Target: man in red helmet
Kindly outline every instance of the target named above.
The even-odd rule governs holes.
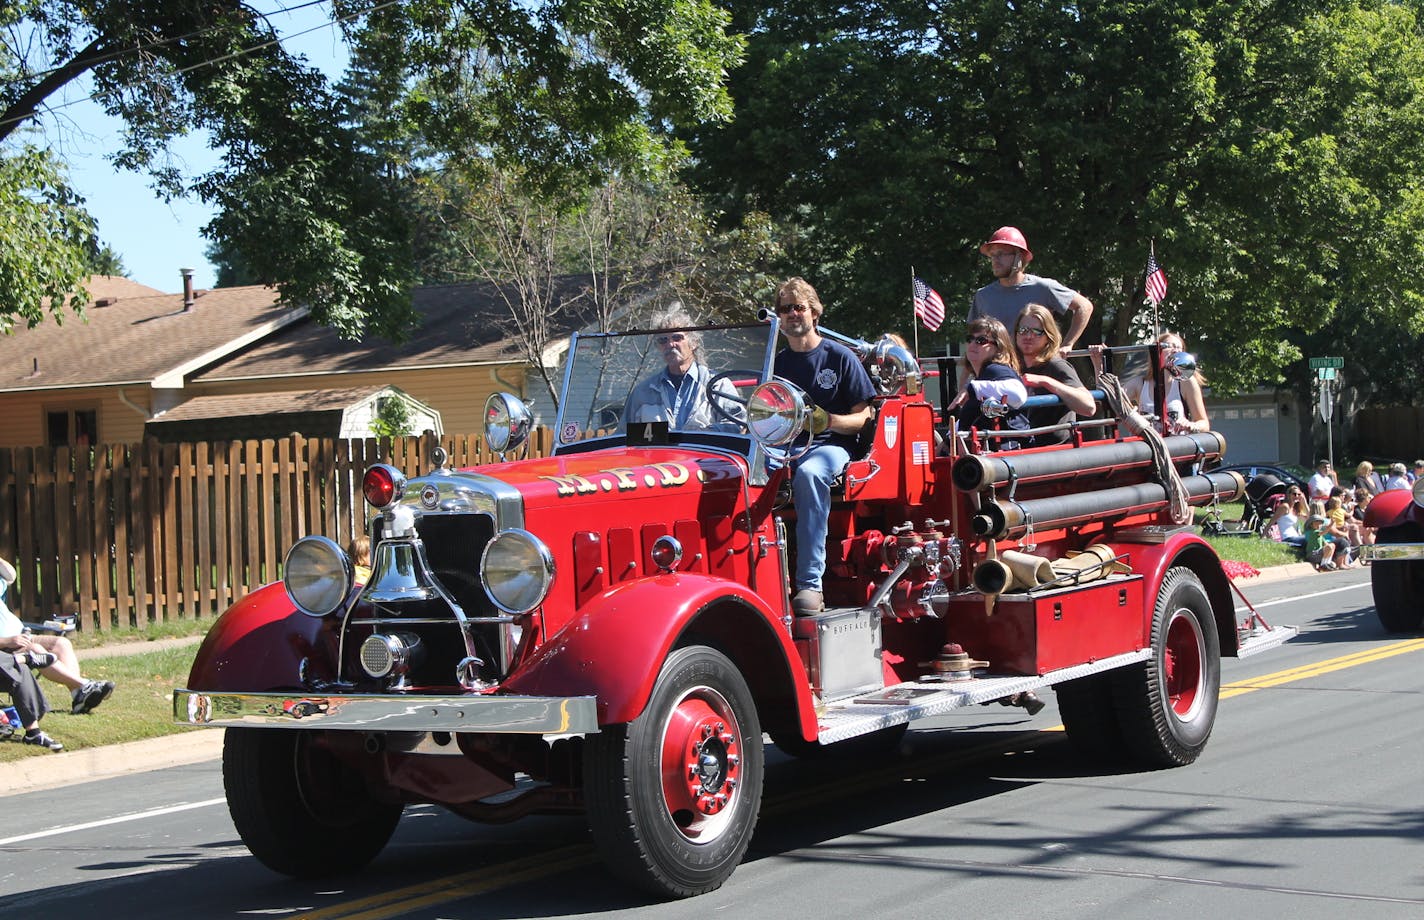
[[[1049,308],[1060,320],[1066,313],[1071,315],[1069,327],[1063,336],[1063,351],[1074,349],[1093,312],[1093,306],[1089,299],[1055,280],[1026,273],[1026,267],[1033,257],[1023,234],[1018,228],[1007,226],[999,229],[980,248],[981,253],[989,258],[996,281],[976,291],[968,318],[970,322],[981,317],[991,317],[999,320],[1009,330],[1015,329],[1020,311],[1029,304],[1036,303]]]

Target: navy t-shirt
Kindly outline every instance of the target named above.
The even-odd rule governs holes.
[[[854,353],[839,344],[824,338],[816,347],[806,352],[797,352],[785,347],[776,354],[773,373],[799,386],[814,404],[834,415],[845,415],[861,403],[868,401],[877,393],[868,373]],[[852,451],[856,444],[856,435],[833,433],[829,429],[816,437],[815,444],[837,444]]]

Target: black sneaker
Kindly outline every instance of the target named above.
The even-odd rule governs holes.
[[[54,664],[57,658],[54,654],[47,651],[32,650],[28,653],[30,666],[39,669],[44,669]]]
[[[54,752],[59,752],[63,750],[64,745],[60,742],[47,735],[44,731],[36,729],[32,732],[26,732],[20,741],[24,744],[44,747]]]
[[[80,715],[88,712],[95,708],[112,693],[114,686],[112,682],[101,682],[93,680],[86,680],[72,695],[71,715]]]

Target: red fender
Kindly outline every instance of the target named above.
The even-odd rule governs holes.
[[[1235,607],[1229,581],[1213,548],[1195,532],[1184,531],[1170,536],[1161,544],[1108,544],[1119,554],[1126,553],[1133,572],[1144,576],[1144,635],[1150,634],[1151,618],[1159,589],[1168,569],[1177,566],[1184,566],[1193,570],[1201,580],[1210,600],[1217,625],[1221,654],[1225,657],[1235,657],[1237,650]]]
[[[813,740],[817,734],[817,723],[804,666],[790,636],[764,601],[746,587],[694,572],[656,576],[619,585],[602,595],[536,650],[529,661],[501,685],[502,692],[540,696],[596,696],[600,724],[625,723],[637,717],[646,704],[663,662],[682,636],[691,635],[716,646],[737,663],[759,703],[796,707],[804,736]]]
[[[1364,525],[1368,527],[1387,528],[1401,525],[1413,521],[1424,523],[1424,510],[1414,503],[1412,490],[1394,489],[1380,493],[1371,500],[1365,511]]]
[[[295,609],[281,582],[264,586],[242,598],[221,615],[208,632],[191,667],[187,689],[206,691],[258,691],[302,686],[299,672],[301,660],[313,656],[327,662],[332,657],[320,637],[325,627],[324,620],[305,615]]]

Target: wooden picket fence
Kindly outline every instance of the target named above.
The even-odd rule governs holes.
[[[212,617],[258,586],[279,579],[285,550],[304,534],[322,534],[345,546],[364,526],[366,510],[361,493],[361,475],[372,462],[388,462],[411,476],[431,470],[430,454],[438,439],[455,468],[494,461],[478,435],[358,440],[310,439],[295,435],[284,439],[209,443],[104,445],[76,452],[66,447],[0,449],[0,555],[14,563],[18,576],[5,601],[25,620],[41,620],[58,614],[78,614],[82,630],[107,630],[172,619]],[[534,431],[530,454],[539,457],[548,451],[549,431]]]

